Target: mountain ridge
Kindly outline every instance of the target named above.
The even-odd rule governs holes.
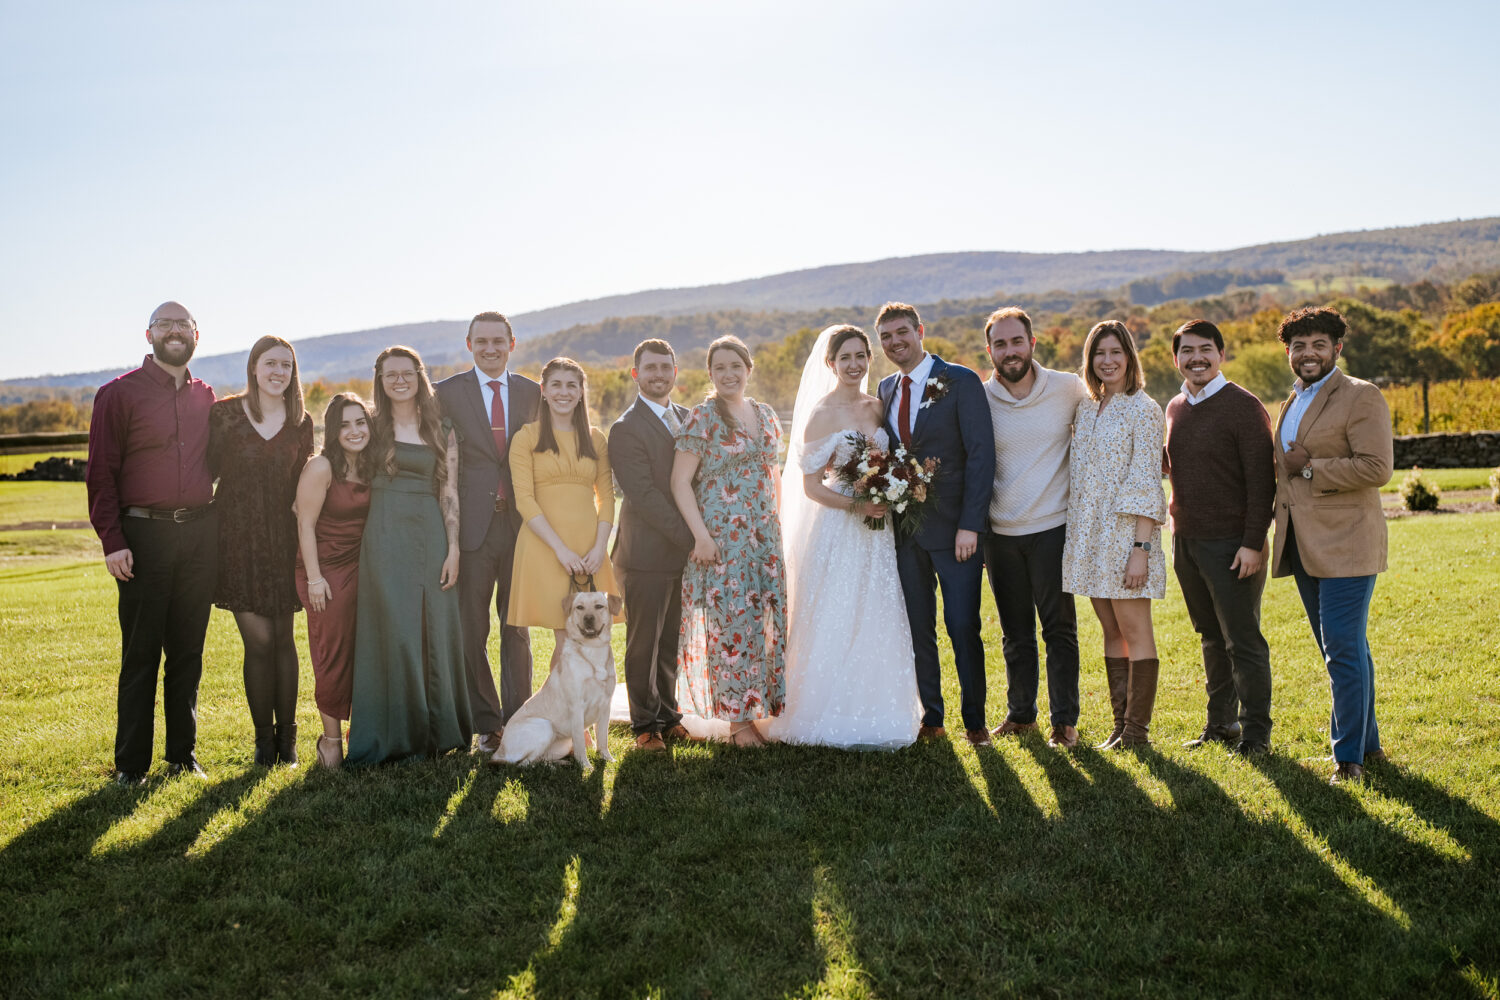
[[[872,312],[881,302],[896,298],[917,303],[1058,291],[1084,292],[1119,289],[1133,282],[1207,271],[1282,272],[1288,279],[1351,274],[1400,281],[1455,277],[1500,265],[1500,216],[1403,227],[1349,231],[1217,251],[1128,249],[1046,253],[1019,251],[958,251],[827,265],[709,285],[652,289],[577,301],[509,317],[522,345],[587,324],[645,316],[673,317],[741,310],[749,312],[838,310]],[[298,339],[298,362],[305,381],[368,376],[373,356],[392,343],[408,343],[433,367],[467,362],[462,339],[468,320],[431,320]],[[213,384],[242,384],[248,349],[195,358],[193,374]],[[120,374],[116,368],[5,380],[0,385],[39,387],[94,387]]]

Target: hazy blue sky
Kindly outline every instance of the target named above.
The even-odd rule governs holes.
[[[1499,6],[1469,3],[1116,3],[524,2],[0,2],[0,324],[12,376],[139,363],[149,310],[176,297],[198,316],[204,354],[240,348],[267,332],[295,338],[433,318],[464,318],[485,307],[517,312],[619,292],[731,280],[822,264],[955,250],[1215,249],[1338,231],[1500,214]]]

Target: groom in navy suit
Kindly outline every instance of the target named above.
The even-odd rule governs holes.
[[[968,741],[977,746],[990,743],[985,717],[986,679],[979,613],[983,559],[977,553],[980,534],[986,530],[994,473],[993,427],[982,382],[974,371],[927,353],[923,346],[924,329],[914,306],[892,302],[881,307],[874,324],[883,352],[900,371],[880,381],[878,389],[891,436],[919,459],[935,458],[940,462],[933,486],[935,500],[919,530],[897,539],[897,568],[911,627],[918,688],[924,712],[918,739],[931,740],[944,736],[944,711],[936,633],[936,587],[942,590],[945,626],[953,648],[961,693],[961,713]]]

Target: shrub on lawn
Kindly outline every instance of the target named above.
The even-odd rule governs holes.
[[[1410,511],[1433,511],[1438,509],[1441,496],[1441,490],[1434,481],[1424,474],[1420,467],[1413,467],[1400,484],[1399,492],[1405,506]]]

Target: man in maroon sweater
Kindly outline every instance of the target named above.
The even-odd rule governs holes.
[[[1273,514],[1275,474],[1272,434],[1268,414],[1255,396],[1222,376],[1223,338],[1217,326],[1205,320],[1189,320],[1173,336],[1174,363],[1184,376],[1182,392],[1167,405],[1165,446],[1172,489],[1170,504],[1174,567],[1193,626],[1200,636],[1206,677],[1207,721],[1202,735],[1184,745],[1193,749],[1213,741],[1231,745],[1243,756],[1269,751],[1271,680],[1268,645],[1260,629],[1260,606],[1266,578],[1265,542]]]
[[[86,480],[91,522],[101,540],[107,569],[117,582],[122,651],[118,691],[114,781],[126,787],[142,785],[152,757],[157,671],[162,664],[168,774],[204,775],[195,758],[197,693],[202,669],[202,653],[216,576],[217,540],[211,479],[206,462],[209,410],[215,399],[212,388],[189,375],[186,367],[199,337],[192,315],[178,303],[166,302],[153,313],[145,335],[153,350],[139,367],[102,386],[96,395],[91,420]]]

